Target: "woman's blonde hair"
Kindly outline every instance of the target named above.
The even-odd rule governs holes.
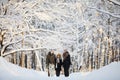
[[[58,52],[57,57],[59,56],[59,58],[61,58],[61,54],[59,53]]]

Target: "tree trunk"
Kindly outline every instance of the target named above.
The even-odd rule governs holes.
[[[120,48],[118,46],[118,61],[120,61]]]
[[[22,50],[21,55],[21,67],[25,67],[25,54]],[[23,38],[21,45],[22,43],[22,47],[24,47],[24,40]],[[22,36],[24,39],[24,32],[22,32]]]
[[[3,40],[2,29],[0,27],[0,56],[2,56],[2,50],[3,44],[2,46]]]
[[[36,53],[37,63],[36,70],[40,70],[43,71],[42,67],[41,58],[41,56],[39,59],[38,51],[34,51],[36,52],[35,55]]]
[[[91,64],[92,60],[91,62],[91,56],[89,51],[89,71],[92,71]]]
[[[98,48],[96,48],[96,54],[95,65],[95,69],[98,69]]]
[[[100,67],[101,59],[101,38],[99,38],[99,42],[98,49],[98,61],[97,65],[98,63],[98,68],[97,69],[101,68]]]
[[[16,58],[16,53],[13,53],[13,63],[16,64],[17,64],[17,59],[16,61],[17,56]]]
[[[8,10],[8,7],[6,5],[4,8],[4,15],[6,15]]]
[[[105,52],[105,48],[103,44],[101,55],[101,62],[100,67],[103,67],[104,66],[104,62]]]
[[[27,55],[27,68],[30,69],[31,69],[31,65],[32,67],[31,63],[31,59],[30,55]]]
[[[22,52],[21,57],[21,67],[25,67],[25,56],[24,52]]]

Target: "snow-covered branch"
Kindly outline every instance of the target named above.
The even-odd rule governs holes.
[[[98,9],[94,7],[87,7],[93,9],[94,9],[98,11],[109,15],[116,18],[120,18],[120,16],[119,15],[115,15],[109,12],[99,9]]]
[[[48,30],[42,29],[30,29],[31,32],[36,32],[40,31],[53,33],[58,33],[55,31]]]
[[[38,31],[44,32],[48,32],[52,33],[57,34],[57,33],[58,32],[49,30],[41,29],[30,29],[29,32],[40,32]],[[29,30],[23,30],[25,31],[14,32],[14,35],[21,34],[23,32],[27,32]]]
[[[21,39],[19,40],[18,40],[14,42],[6,43],[8,44],[4,45],[1,51],[1,55],[3,55],[4,51],[5,51],[6,47],[12,44],[18,43],[19,42],[23,40]]]
[[[11,54],[16,52],[25,51],[30,51],[43,49],[49,49],[46,47],[39,47],[37,48],[30,48],[32,49],[28,48],[30,49],[26,48],[28,49],[22,48],[24,49],[18,49],[7,52],[6,52],[2,55],[3,57]]]
[[[120,2],[119,2],[115,0],[107,0],[109,1],[116,5],[120,6]]]

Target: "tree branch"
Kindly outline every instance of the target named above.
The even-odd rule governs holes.
[[[2,55],[3,57],[11,54],[16,52],[23,51],[31,51],[35,50],[46,49],[46,47],[39,47],[37,48],[25,49],[21,49],[13,50],[9,52],[7,52]]]
[[[30,29],[31,33],[33,30],[33,32],[37,32],[40,31],[53,33],[58,33],[55,31],[48,30],[42,29]]]
[[[5,50],[9,45],[17,43],[21,41],[23,41],[21,40],[23,39],[19,40],[15,42],[11,42],[3,46],[1,50],[1,56],[2,56]]]
[[[116,15],[106,11],[98,9],[94,7],[87,7],[93,9],[94,9],[98,11],[109,15],[116,18],[120,18],[120,16],[118,15]]]
[[[111,2],[116,5],[120,6],[120,2],[119,2],[115,0],[109,0],[107,1]]]
[[[39,31],[52,33],[55,34],[59,33],[58,32],[49,30],[41,29],[30,29],[29,32],[39,32]],[[29,30],[23,30],[25,31],[15,32],[14,31],[14,35],[21,34],[23,32],[27,32]],[[10,33],[10,32],[9,31],[9,33]]]

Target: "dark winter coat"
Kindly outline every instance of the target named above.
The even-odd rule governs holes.
[[[60,58],[56,58],[55,61],[56,65],[55,63],[55,70],[57,71],[61,71],[62,61],[62,59]]]
[[[65,69],[69,69],[69,68],[71,64],[70,56],[69,53],[65,59],[63,59],[63,66]]]
[[[49,52],[46,58],[46,65],[48,69],[49,65],[50,64],[54,64],[55,66],[55,54],[53,52],[53,54],[50,52]]]
[[[68,52],[67,51],[63,53],[63,66],[64,70],[64,74],[67,78],[69,75],[69,70],[71,63],[70,56]]]

